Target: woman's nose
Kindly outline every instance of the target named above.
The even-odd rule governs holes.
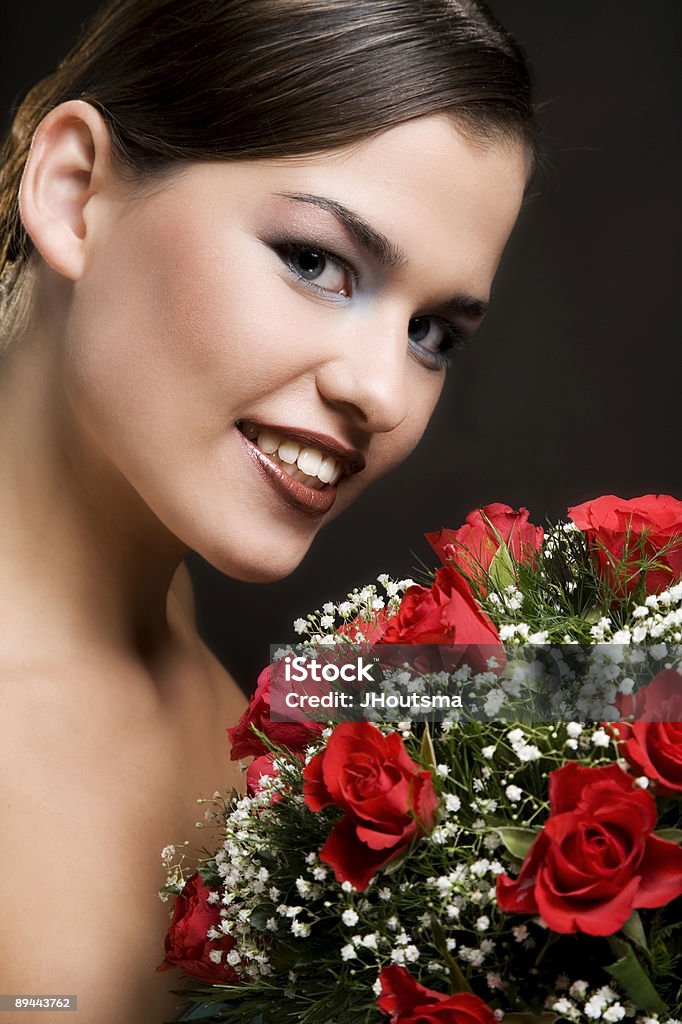
[[[408,392],[407,388],[408,360],[406,330],[384,329],[370,333],[358,332],[354,337],[343,339],[343,350],[327,360],[318,368],[316,379],[319,393],[331,405],[341,407],[359,428],[369,433],[386,433],[400,425],[408,414]]]

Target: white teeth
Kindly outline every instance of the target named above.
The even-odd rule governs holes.
[[[316,472],[316,474],[325,484],[331,481],[337,466],[336,460],[331,456],[326,455],[323,459],[319,467]]]
[[[274,456],[277,463],[295,480],[299,480],[315,490],[327,484],[335,485],[343,473],[342,465],[332,456],[324,454],[313,447],[303,445],[290,439],[284,439],[266,428],[259,430],[254,424],[244,423],[242,429],[245,435],[256,442],[259,449],[268,455]]]
[[[295,464],[297,460],[301,447],[297,442],[286,440],[279,443],[278,454],[283,463]]]
[[[307,447],[302,449],[298,456],[297,463],[300,470],[305,474],[312,477],[317,476],[321,465],[323,461],[323,457],[320,452],[310,447]]]
[[[265,430],[257,435],[257,445],[265,454],[273,454],[278,450],[280,443],[280,439],[274,434],[269,431]]]

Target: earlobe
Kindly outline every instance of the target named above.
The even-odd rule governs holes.
[[[76,281],[81,277],[86,264],[93,224],[92,201],[101,194],[111,170],[110,138],[105,122],[97,109],[85,101],[75,100],[63,103],[56,107],[42,120],[35,133],[23,175],[19,193],[19,205],[23,223],[37,250],[51,267],[69,280]]]

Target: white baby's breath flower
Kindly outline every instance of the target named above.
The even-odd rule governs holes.
[[[647,789],[650,784],[650,780],[645,776],[640,776],[635,779],[635,784],[643,789]]]
[[[515,752],[519,760],[523,762],[530,762],[539,759],[540,755],[540,751],[537,746],[530,744],[523,744],[518,747]]]
[[[538,645],[543,645],[547,644],[549,634],[547,630],[541,630],[531,634],[528,638],[528,643]]]
[[[507,786],[505,792],[508,799],[512,802],[517,802],[521,800],[523,796],[523,791],[517,786],[512,784],[512,785]]]
[[[625,627],[624,629],[615,632],[611,638],[611,643],[625,645],[630,644],[631,640],[631,634],[629,628]]]
[[[359,921],[359,916],[355,910],[351,908],[347,908],[342,914],[342,920],[344,924],[348,927],[353,927]]]
[[[352,944],[346,944],[341,948],[340,953],[342,960],[346,961],[353,958],[357,956],[355,948]]]
[[[483,747],[481,752],[484,758],[491,760],[494,757],[496,749],[494,745]]]
[[[295,632],[300,635],[308,632],[309,628],[309,623],[305,619],[299,618],[294,621],[293,627]]]
[[[594,746],[604,748],[609,746],[611,741],[609,736],[602,727],[593,733],[592,732],[591,741]]]

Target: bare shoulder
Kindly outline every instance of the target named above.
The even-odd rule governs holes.
[[[123,856],[125,871],[107,862],[104,843],[98,848],[95,839],[62,821],[56,809],[46,814],[38,829],[34,815],[10,813],[3,806],[4,825],[0,839],[0,897],[3,909],[3,926],[0,941],[0,992],[76,995],[77,1011],[68,1015],[75,1024],[139,1024],[176,1018],[179,1000],[169,992],[175,979],[154,970],[161,957],[161,938],[167,924],[160,916],[156,923],[148,921],[145,903],[150,902],[150,872],[142,870],[146,882],[139,882],[133,859]],[[22,1011],[21,1020],[43,1024],[64,1019],[48,1011]],[[3,801],[23,798],[21,793],[4,794]],[[117,856],[116,844],[107,842],[113,862]],[[85,839],[85,848],[76,849],[77,838]]]
[[[133,1024],[173,1018],[177,1000],[170,993],[172,978],[155,972],[168,912],[154,894],[162,880],[157,861],[162,836],[171,831],[173,807],[168,808],[166,821],[157,822],[149,809],[149,794],[131,769],[129,752],[122,748],[115,727],[108,738],[91,730],[85,713],[80,720],[71,700],[64,700],[60,679],[47,672],[0,668],[0,802],[3,826],[0,832],[0,900],[3,922],[0,938],[0,992],[77,995],[77,1009],[68,1019],[85,1024]],[[22,1011],[21,1021],[43,1024],[63,1019],[63,1011]]]

